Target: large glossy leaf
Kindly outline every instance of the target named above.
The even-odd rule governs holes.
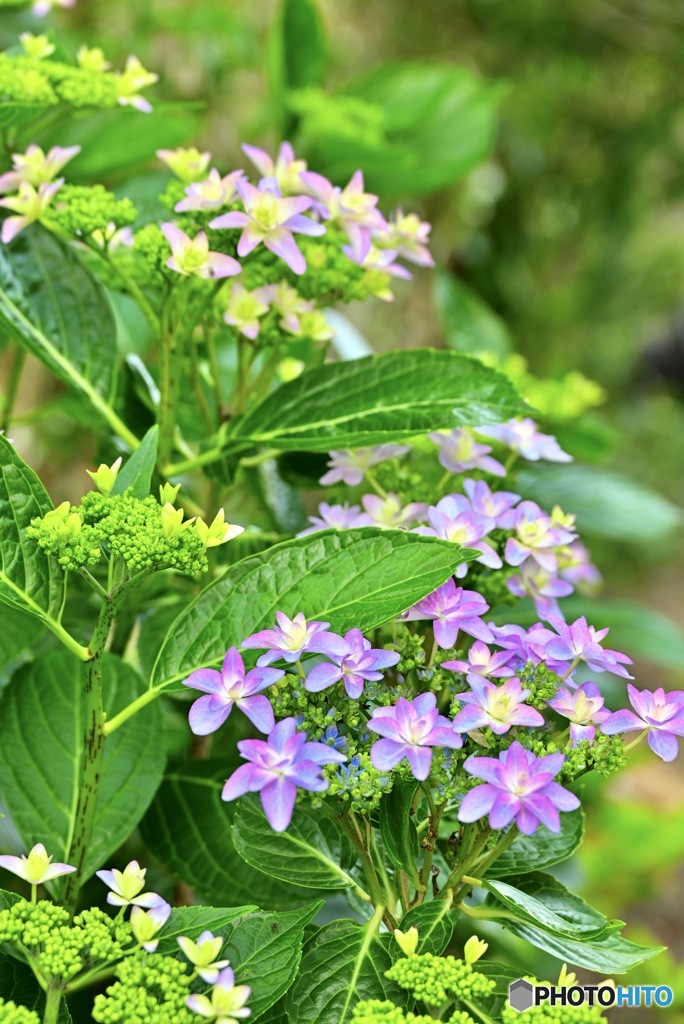
[[[112,493],[119,494],[130,488],[133,496],[142,499],[148,496],[150,492],[152,478],[157,458],[158,436],[158,426],[154,424],[141,440],[140,445],[127,460],[118,474]]]
[[[197,668],[219,664],[229,646],[238,645],[253,632],[272,626],[277,609],[291,616],[301,611],[309,619],[330,621],[332,630],[340,633],[355,627],[366,631],[392,619],[442,584],[466,556],[463,550],[445,542],[404,532],[365,528],[358,530],[326,531],[286,542],[237,563],[202,592],[176,619],[160,652],[153,671],[151,687],[159,690],[175,686]]]
[[[397,867],[406,870],[412,878],[416,876],[416,864],[419,854],[419,841],[416,827],[411,814],[411,808],[417,785],[405,780],[397,780],[389,793],[382,797],[378,812],[380,832],[385,850],[391,862]]]
[[[520,835],[512,844],[487,870],[487,878],[503,878],[517,876],[548,868],[565,860],[575,851],[582,842],[584,831],[584,813],[579,807],[577,810],[561,815],[561,828],[559,833],[554,833],[542,827],[530,836]]]
[[[314,451],[353,448],[403,440],[437,429],[501,422],[528,409],[506,377],[475,359],[456,352],[417,349],[371,356],[353,361],[328,364],[303,374],[295,380],[280,387],[236,422],[226,439],[228,449],[245,445],[257,445],[285,450]]]
[[[0,249],[0,328],[38,359],[65,384],[83,396],[119,435],[134,448],[138,441],[119,419],[111,405],[117,356],[115,321],[103,288],[82,264],[74,250],[37,225],[21,235],[11,246]]]
[[[9,957],[0,955],[0,995],[4,1000],[13,1002],[37,1013],[41,1019],[45,1008],[45,996],[29,966]],[[65,1003],[62,999],[56,1024],[71,1024],[72,1019]]]
[[[41,841],[57,860],[69,862],[76,816],[78,773],[83,753],[83,665],[64,650],[41,657],[16,675],[0,697],[0,794],[26,849]],[[132,832],[147,808],[161,780],[165,764],[159,707],[148,707],[106,741],[93,834],[86,856],[85,875],[93,873]],[[110,717],[140,694],[141,682],[134,670],[112,655],[106,655],[103,662],[104,707]]]
[[[407,994],[383,976],[392,963],[388,948],[391,940],[389,936],[379,936],[373,923],[362,926],[351,920],[338,920],[322,928],[306,945],[297,981],[288,993],[286,1003],[289,1019],[297,1024],[348,1024],[355,1006],[361,999],[388,999],[404,1008],[407,1004]]]
[[[158,952],[163,955],[177,955],[179,950],[177,940],[178,936],[188,936],[194,939],[205,930],[225,937],[233,922],[259,909],[253,904],[233,907],[193,906],[174,908],[167,923],[159,934]]]
[[[660,954],[666,947],[645,947],[623,938],[617,931],[623,922],[608,922],[605,917],[570,891],[553,877],[540,873],[534,873],[521,878],[515,891],[504,883],[493,881],[487,883],[491,893],[497,890],[497,896],[489,895],[484,905],[494,910],[506,908],[506,915],[496,919],[503,927],[541,949],[564,961],[594,971],[612,975],[626,972],[639,964]]]
[[[320,889],[340,889],[352,887],[356,884],[349,871],[356,861],[352,845],[333,820],[322,813],[302,805],[296,808],[290,825],[285,832],[279,833],[272,829],[265,817],[258,797],[252,796],[240,799],[233,829],[233,842],[238,853],[248,864],[285,881]]]
[[[401,930],[405,932],[412,927],[416,927],[418,931],[418,938],[417,953],[431,953],[437,956],[441,955],[447,947],[451,939],[453,931],[453,923],[450,916],[451,908],[450,901],[443,899],[435,899],[423,904],[408,911],[401,920],[400,925]],[[392,949],[393,954],[400,953],[399,947],[396,943],[396,951]]]
[[[237,853],[233,844],[232,829],[237,804],[221,801],[221,790],[229,771],[224,762],[190,762],[177,766],[166,776],[141,824],[142,835],[151,853],[194,889],[199,900],[223,906],[232,906],[251,901],[258,895],[259,906],[268,909],[277,909],[303,903],[312,898],[311,890],[280,882],[272,873],[263,873],[250,865]]]

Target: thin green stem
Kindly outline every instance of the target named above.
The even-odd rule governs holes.
[[[87,568],[81,566],[80,572],[83,577],[97,594],[103,599],[107,600],[109,595],[105,589],[99,582],[90,572]]]
[[[45,1008],[43,1016],[43,1024],[57,1024],[62,997],[61,989],[56,988],[50,985],[46,992],[46,999]]]
[[[162,466],[161,472],[165,477],[169,478],[188,473],[193,470],[217,461],[223,456],[223,447],[215,447],[177,463],[170,463]]]
[[[194,331],[191,336],[191,349],[193,385],[197,401],[198,406],[201,411],[208,434],[214,433],[215,425],[214,420],[202,386],[200,362],[197,342]]]
[[[161,367],[160,398],[158,419],[159,423],[159,464],[165,467],[174,449],[177,408],[180,395],[181,377],[179,359],[178,339],[170,306],[171,300],[167,292],[162,310],[161,333]]]
[[[454,867],[445,884],[440,891],[439,897],[444,899],[448,891],[455,891],[472,864],[476,861],[478,856],[488,841],[490,833],[488,828],[481,832],[477,831],[477,825],[469,826],[464,836],[464,847],[461,851],[462,856],[458,864]]]
[[[38,888],[36,883],[31,883],[31,904],[34,905],[37,903],[37,888]]]
[[[367,469],[365,473],[365,477],[377,494],[385,500],[387,497],[387,491],[381,486],[372,470]]]
[[[134,701],[112,718],[104,722],[103,727],[104,736],[109,736],[128,720],[159,696],[161,691],[157,689],[148,689]]]
[[[203,332],[203,336],[210,364],[217,421],[220,425],[224,418],[224,411],[221,384],[220,369],[214,335],[213,326],[206,323],[205,321],[202,328]]]
[[[488,869],[512,843],[519,835],[519,830],[516,825],[513,825],[492,850],[484,859],[480,858],[472,864],[477,864],[478,876],[483,877]]]
[[[642,742],[644,738],[648,735],[649,729],[647,728],[640,733],[635,739],[628,744],[624,746],[623,751],[625,753],[635,747]]]
[[[17,345],[14,349],[7,382],[7,388],[2,405],[2,413],[0,417],[0,431],[5,433],[9,432],[12,415],[18,392],[27,354],[25,349]]]

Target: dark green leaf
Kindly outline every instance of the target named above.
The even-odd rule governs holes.
[[[292,616],[301,610],[307,618],[330,621],[332,630],[341,633],[355,627],[368,631],[392,619],[442,584],[470,554],[449,543],[404,532],[365,528],[357,530],[326,531],[286,542],[237,563],[210,585],[183,611],[172,626],[156,662],[150,686],[163,690],[177,684],[197,668],[220,664],[228,647],[237,644],[257,630],[271,627],[277,609]]]
[[[27,849],[41,841],[56,860],[69,862],[75,819],[78,772],[83,750],[84,725],[82,707],[84,666],[64,650],[42,657],[20,672],[4,690],[0,699],[0,793],[13,822]],[[84,879],[97,869],[127,839],[147,808],[161,780],[165,764],[159,706],[151,704],[106,740],[93,835],[87,852]],[[143,685],[133,669],[112,655],[106,655],[103,662],[104,705],[109,718],[138,697]]]
[[[177,937],[188,936],[194,940],[205,930],[210,931],[216,935],[226,936],[233,922],[258,909],[254,904],[229,908],[205,906],[195,906],[174,908],[168,921],[159,935],[159,944],[157,952],[163,955],[178,955]]]
[[[385,978],[384,973],[392,964],[388,947],[391,940],[390,936],[379,936],[375,930],[377,925],[371,922],[364,927],[350,920],[338,920],[322,928],[306,945],[297,981],[288,993],[286,1003],[289,1019],[299,1024],[348,1024],[355,1006],[361,999],[388,999],[403,1007],[407,1006],[407,994]]]
[[[328,364],[304,373],[295,380],[281,386],[236,422],[226,439],[228,448],[254,444],[284,450],[313,451],[352,448],[406,440],[432,430],[500,422],[529,410],[507,378],[477,360],[456,352],[418,349],[372,356],[352,361]]]
[[[177,767],[166,776],[141,824],[142,836],[152,854],[195,890],[199,900],[225,906],[249,902],[257,896],[260,907],[268,909],[279,909],[311,899],[311,891],[292,884],[286,885],[279,882],[270,871],[266,874],[253,868],[238,855],[233,844],[232,825],[237,804],[221,801],[221,789],[230,770],[223,762],[188,762]]]
[[[520,881],[520,888],[502,880],[485,880],[484,885],[498,900],[521,920],[530,922],[553,934],[575,938],[582,936],[589,938],[602,937],[622,926],[623,922],[608,922],[604,915],[589,906],[550,876],[539,872],[535,872]]]
[[[318,889],[341,889],[355,886],[356,882],[349,872],[356,860],[351,843],[331,818],[304,805],[296,806],[290,826],[281,834],[272,829],[265,817],[258,797],[251,796],[240,799],[233,829],[233,842],[238,853],[248,864],[285,881]]]
[[[411,878],[416,877],[416,864],[419,854],[419,840],[411,812],[411,808],[417,787],[414,783],[398,780],[389,793],[382,797],[378,810],[380,832],[385,850],[390,860],[395,866],[408,872]]]
[[[517,876],[544,869],[559,863],[568,858],[582,842],[584,831],[584,812],[579,809],[561,815],[561,831],[556,834],[543,827],[530,836],[520,835],[512,844],[491,866],[486,873],[488,878],[505,878],[509,876]]]
[[[453,931],[453,923],[450,917],[451,906],[449,901],[444,899],[434,899],[410,910],[405,914],[400,923],[400,929],[405,932],[414,925],[418,931],[417,953],[431,953],[437,956],[441,955],[447,947],[451,939]]]
[[[495,983],[495,988],[486,998],[479,997],[476,1005],[480,1007],[491,1017],[499,1021],[503,1007],[507,1004],[509,985],[514,981],[518,980],[521,976],[521,969],[489,961],[479,960],[475,966],[477,971]]]
[[[323,23],[315,0],[283,0],[279,14],[274,26],[275,37],[271,41],[271,69],[274,87],[281,93],[298,88],[321,85],[325,77],[327,62],[327,47]]]
[[[500,358],[508,354],[512,347],[508,328],[502,319],[473,291],[462,281],[447,271],[437,271],[434,280],[434,295],[444,334],[449,347],[457,351],[478,355],[484,353]]]
[[[120,469],[112,494],[120,494],[130,487],[134,497],[141,499],[147,497],[150,493],[152,477],[157,460],[158,426],[154,425],[145,435],[141,441],[139,446]]]
[[[0,956],[0,995],[4,1000],[13,1002],[37,1013],[41,1019],[45,1009],[45,997],[30,967],[12,958]],[[72,1020],[64,1000],[62,999],[56,1024],[71,1024]]]

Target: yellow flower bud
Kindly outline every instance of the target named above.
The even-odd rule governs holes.
[[[224,510],[220,509],[209,527],[200,517],[196,521],[196,528],[202,540],[205,549],[212,547],[218,546],[234,538],[244,531],[243,527],[226,523],[225,518]]]
[[[471,936],[464,945],[464,957],[466,964],[471,965],[480,959],[484,954],[488,948],[488,943],[480,939],[476,936]]]
[[[104,497],[109,497],[114,487],[123,458],[119,457],[115,461],[110,467],[105,464],[101,464],[96,472],[88,470],[86,471],[91,478],[100,492]]]
[[[399,929],[395,929],[394,933],[394,937],[405,956],[409,957],[414,955],[416,951],[418,943],[418,931],[416,927],[412,925],[407,932],[403,932]]]
[[[174,505],[181,486],[180,484],[174,486],[168,482],[160,486],[159,490],[160,498],[160,503],[163,505],[169,504]]]
[[[184,513],[184,509],[175,509],[168,501],[163,507],[161,512],[162,524],[165,536],[170,540],[177,538],[183,531],[191,526],[195,522],[194,518],[183,522]]]

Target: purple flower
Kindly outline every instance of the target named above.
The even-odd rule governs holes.
[[[461,495],[448,495],[440,500],[436,506],[430,506],[427,513],[430,526],[420,527],[414,531],[426,536],[435,536],[453,543],[480,551],[480,556],[474,559],[490,568],[501,568],[503,563],[494,549],[482,539],[493,527],[493,520],[477,516],[469,506],[468,499]],[[460,579],[468,573],[468,563],[464,562],[455,570],[455,576]]]
[[[470,501],[472,509],[476,515],[493,520],[495,526],[502,529],[512,528],[514,517],[513,508],[520,499],[520,495],[505,491],[491,491],[489,487],[485,481],[466,478],[463,482],[463,487]]]
[[[193,994],[186,997],[185,1004],[188,1008],[201,1017],[212,1020],[217,1024],[231,1024],[251,1016],[252,1011],[245,1005],[251,994],[251,987],[246,985],[235,985],[234,971],[227,965],[219,974],[211,990],[210,997],[203,994]]]
[[[549,640],[553,638],[554,634],[539,622],[526,630],[519,625],[509,624],[499,627],[492,625],[491,629],[495,637],[494,643],[513,654],[513,668],[518,669],[523,667],[529,662],[536,664],[546,661],[546,646]],[[565,666],[561,661],[558,666],[563,670]]]
[[[222,800],[231,801],[248,792],[260,792],[262,807],[271,827],[278,832],[284,831],[290,823],[295,800],[297,787],[314,792],[322,792],[328,788],[328,783],[321,774],[321,765],[346,762],[346,757],[326,744],[307,741],[306,733],[296,731],[296,721],[292,716],[276,724],[266,740],[244,740],[237,743],[241,756],[251,763],[240,766],[225,783]]]
[[[382,677],[382,670],[394,666],[401,658],[397,652],[380,649],[372,649],[370,641],[364,638],[359,629],[351,629],[344,637],[345,650],[332,656],[335,663],[326,662],[315,665],[308,674],[305,683],[306,689],[311,692],[319,692],[343,679],[348,697],[357,699],[362,695],[364,681],[379,681]]]
[[[555,437],[538,432],[536,423],[530,418],[518,419],[514,418],[506,423],[492,426],[476,427],[477,432],[485,436],[499,441],[524,458],[530,461],[544,460],[558,462],[568,462],[573,461],[572,457],[561,449]]]
[[[271,156],[262,149],[246,144],[242,144],[242,149],[257,169],[263,178],[273,178],[277,181],[283,195],[301,195],[304,190],[301,175],[307,168],[306,161],[296,159],[293,148],[289,142],[283,142],[280,146],[275,162]]]
[[[216,168],[212,168],[204,181],[190,183],[185,189],[186,197],[178,202],[174,208],[176,212],[203,211],[215,211],[233,202],[237,194],[237,182],[243,175],[243,171],[237,170],[223,177]]]
[[[171,247],[172,255],[166,262],[166,266],[184,276],[194,276],[206,279],[213,279],[229,277],[240,273],[242,269],[238,261],[231,257],[222,253],[210,251],[206,233],[202,231],[193,240],[172,222],[161,224],[161,229]]]
[[[243,660],[236,647],[231,647],[225,655],[221,672],[208,668],[197,670],[182,682],[186,686],[203,691],[207,694],[194,702],[189,712],[189,721],[192,732],[196,735],[203,736],[213,733],[226,721],[235,704],[260,732],[269,733],[274,724],[273,711],[269,700],[259,692],[272,685],[284,676],[284,671],[279,669],[255,668],[246,673]]]
[[[394,261],[396,254],[393,250],[381,250],[373,245],[361,256],[351,246],[342,246],[342,251],[350,260],[366,270],[378,271],[380,275],[386,275],[406,280],[412,278],[412,274],[404,267]],[[389,302],[393,301],[394,296],[391,290],[380,276],[369,293],[382,300]]]
[[[533,600],[537,615],[542,619],[546,619],[550,616],[563,618],[557,599],[571,594],[573,590],[572,584],[555,576],[541,567],[536,561],[528,560],[522,565],[520,574],[506,579],[506,586],[511,593],[520,598],[529,597]]]
[[[307,193],[315,199],[317,208],[325,219],[339,223],[348,236],[350,243],[350,256],[357,261],[363,261],[370,250],[372,232],[387,227],[386,223],[377,208],[378,196],[364,192],[364,180],[362,172],[357,170],[344,189],[334,186],[322,175],[308,171],[301,175],[301,180]]]
[[[452,660],[441,663],[441,667],[452,671],[478,675],[483,678],[490,677],[506,677],[514,675],[514,670],[507,665],[513,656],[513,651],[499,651],[492,653],[487,645],[478,640],[473,643],[468,652],[468,660]]]
[[[321,235],[326,232],[322,225],[303,216],[303,212],[311,208],[312,200],[306,196],[283,198],[277,183],[274,178],[264,178],[256,188],[244,179],[237,180],[237,188],[246,211],[231,211],[210,221],[209,226],[213,228],[243,228],[236,251],[240,257],[247,256],[261,243],[287,264],[294,273],[303,274],[306,269],[305,260],[294,239],[293,232],[309,235]]]
[[[440,648],[445,649],[453,647],[461,630],[478,639],[488,642],[494,641],[494,635],[488,626],[482,621],[482,616],[489,610],[489,606],[478,592],[463,590],[450,578],[434,592],[420,601],[401,618],[411,620],[419,620],[426,619],[434,621],[434,636]]]
[[[384,737],[374,743],[371,749],[371,760],[375,768],[381,771],[389,771],[406,757],[415,778],[422,781],[428,778],[432,757],[432,747],[460,748],[463,740],[452,728],[452,723],[438,713],[436,706],[436,695],[430,692],[419,695],[411,702],[400,696],[395,706],[375,708],[366,728]]]
[[[578,618],[572,625],[566,624],[562,619],[555,616],[548,616],[548,622],[559,635],[551,637],[546,646],[546,654],[562,662],[578,664],[582,660],[595,672],[607,671],[625,678],[632,678],[623,665],[631,665],[632,661],[628,656],[616,651],[602,648],[600,642],[608,633],[610,629],[597,630],[592,626],[588,626],[585,617]]]
[[[341,505],[331,505],[323,502],[319,505],[318,516],[310,516],[309,520],[312,525],[296,535],[303,536],[329,528],[340,529],[346,529],[368,525],[372,525],[371,518],[362,512],[359,505],[349,505],[348,501]]]
[[[330,451],[330,459],[327,464],[330,468],[319,481],[324,486],[332,485],[342,481],[349,486],[356,486],[360,484],[369,468],[385,460],[404,455],[410,451],[412,447],[404,445],[387,444],[374,447],[361,448],[354,451]]]
[[[676,758],[678,751],[678,737],[684,736],[684,692],[676,691],[666,694],[662,687],[653,691],[645,690],[639,691],[632,685],[628,684],[629,699],[636,714],[628,709],[624,709],[610,715],[601,726],[603,732],[610,735],[636,730],[648,730],[648,742],[650,747],[663,761],[670,762]]]
[[[303,614],[299,613],[291,620],[280,611],[275,613],[278,625],[273,629],[260,631],[246,638],[241,646],[246,649],[268,648],[267,653],[258,657],[257,666],[263,667],[277,660],[284,660],[288,663],[294,663],[306,652],[334,656],[346,650],[345,643],[340,636],[328,632],[330,624],[326,622],[312,621],[308,623]]]
[[[541,822],[552,832],[560,832],[559,811],[570,811],[579,807],[580,802],[576,796],[553,780],[566,760],[563,754],[556,754],[538,758],[515,740],[508,749],[501,752],[498,759],[472,756],[465,761],[464,767],[471,775],[485,780],[485,784],[476,786],[465,795],[457,817],[463,822],[473,822],[488,815],[490,827],[494,829],[506,828],[514,818],[521,832],[528,835],[534,833]]]
[[[363,496],[361,500],[364,509],[369,519],[369,525],[377,526],[383,529],[407,529],[411,523],[423,521],[428,507],[423,503],[412,502],[402,508],[400,496],[389,492],[384,498],[373,494]]]
[[[570,721],[570,736],[573,747],[583,740],[593,742],[596,732],[596,726],[601,726],[611,714],[609,710],[604,708],[604,700],[596,683],[589,681],[580,685],[577,689],[573,690],[564,687],[559,689],[552,700],[547,701],[548,705],[558,713]]]
[[[454,720],[453,727],[457,732],[467,732],[487,726],[497,735],[505,734],[512,726],[518,725],[531,727],[544,725],[544,718],[538,711],[524,703],[532,691],[522,688],[518,677],[509,678],[501,687],[474,674],[467,677],[472,691],[457,694],[456,699],[467,706],[459,711]]]
[[[399,208],[390,218],[386,226],[374,232],[373,241],[379,248],[392,250],[399,256],[421,266],[431,267],[435,265],[432,257],[427,247],[429,242],[429,236],[431,229],[430,223],[423,221],[414,213],[406,214]]]
[[[436,432],[428,434],[428,438],[439,447],[439,461],[444,468],[453,473],[460,473],[470,470],[477,469],[503,478],[506,474],[504,465],[488,455],[493,449],[489,446],[476,442],[473,430],[468,427],[454,429],[448,433]]]
[[[546,514],[534,501],[523,501],[515,510],[512,524],[518,537],[511,537],[507,540],[505,550],[505,559],[511,566],[519,566],[529,558],[533,559],[550,574],[557,570],[557,557],[554,548],[570,543],[575,538],[575,534],[558,526],[553,517]]]

